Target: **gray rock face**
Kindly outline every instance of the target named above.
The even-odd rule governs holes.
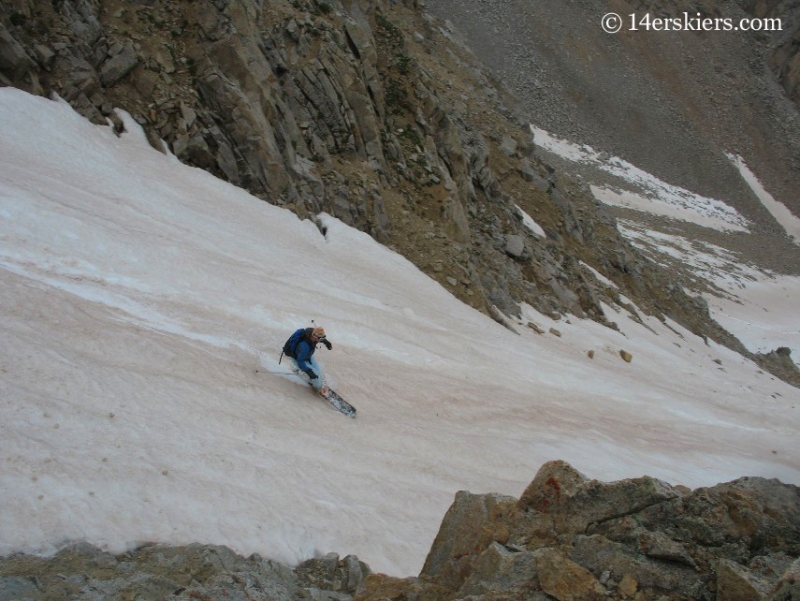
[[[0,71],[8,74],[12,79],[22,77],[33,64],[33,62],[24,49],[4,26],[0,22]]]
[[[473,495],[466,492],[460,492],[444,519],[442,525],[420,575],[440,581],[444,587],[460,588],[482,551],[488,548],[492,542],[507,542],[508,530],[503,521],[506,515],[515,507],[516,499],[499,495]]]
[[[107,60],[103,64],[100,68],[100,78],[104,86],[108,87],[116,83],[132,71],[139,61],[135,50],[132,44],[124,44],[117,48],[115,53]]]
[[[0,600],[17,601],[23,599],[50,599],[92,601],[115,599],[229,599],[245,601],[293,601],[303,599],[322,601],[351,601],[356,591],[370,572],[368,566],[352,555],[341,559],[335,553],[309,560],[293,569],[255,555],[245,558],[234,553],[226,547],[195,544],[181,547],[147,546],[119,556],[113,556],[87,544],[76,544],[67,547],[51,558],[16,556],[0,559]]]

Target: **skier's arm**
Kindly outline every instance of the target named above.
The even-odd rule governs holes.
[[[309,372],[314,373],[309,360],[311,355],[310,350],[310,346],[308,342],[304,340],[299,343],[296,350],[296,359],[299,369],[309,375]]]

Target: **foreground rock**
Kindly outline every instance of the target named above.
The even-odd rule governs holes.
[[[506,496],[460,492],[447,513],[420,576],[403,580],[377,574],[369,575],[357,599],[361,601],[381,601],[391,599],[498,601],[555,599],[559,601],[650,600],[788,601],[800,599],[800,489],[774,480],[745,478],[692,492],[649,477],[606,483],[590,480],[562,461],[545,464],[519,500]]]
[[[51,558],[14,556],[0,560],[0,601],[15,601],[24,599],[53,601],[76,600],[86,601],[125,600],[167,600],[190,599],[204,600],[289,601],[300,599],[319,601],[349,601],[370,569],[354,555],[341,559],[334,553],[310,560],[293,569],[255,555],[245,558],[222,546],[191,545],[182,547],[146,546],[122,555],[114,556],[87,544],[78,544],[67,547]]]
[[[773,480],[746,478],[693,491],[648,477],[606,483],[590,480],[562,461],[546,463],[519,500],[505,495],[458,493],[442,524],[419,577],[401,579],[373,573],[355,556],[326,555],[290,568],[254,555],[245,559],[225,547],[193,545],[183,547],[147,546],[115,557],[87,544],[72,545],[49,559],[18,555],[0,559],[0,601],[25,600],[187,599],[261,601],[529,601],[617,601],[800,601],[800,488]]]

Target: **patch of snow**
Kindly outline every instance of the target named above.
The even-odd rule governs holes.
[[[746,219],[723,201],[702,196],[680,187],[663,181],[618,157],[612,157],[598,152],[586,145],[581,146],[556,137],[542,129],[529,125],[536,145],[569,161],[592,166],[617,177],[631,185],[637,191],[613,189],[603,186],[591,186],[592,192],[599,201],[609,204],[674,218],[725,231],[748,231],[748,223]]]
[[[800,244],[800,218],[791,213],[785,205],[775,200],[766,190],[762,184],[747,166],[742,158],[736,155],[728,154],[727,156],[738,169],[742,177],[767,209],[795,242]]]
[[[517,205],[515,207],[522,220],[523,226],[532,234],[541,238],[547,237],[543,229],[530,215]]]

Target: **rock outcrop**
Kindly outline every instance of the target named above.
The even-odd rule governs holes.
[[[255,555],[245,558],[234,553],[228,547],[197,544],[177,547],[149,545],[121,555],[114,556],[88,544],[80,543],[67,546],[50,559],[21,555],[0,559],[0,600],[105,601],[111,599],[170,599],[265,601],[292,601],[302,599],[317,601],[350,601],[369,573],[369,567],[354,556],[340,557],[334,553],[306,561],[293,569]]]
[[[398,579],[379,574],[370,574],[356,598],[360,601],[382,601],[390,599],[497,601],[557,599],[563,601],[637,600],[720,600],[784,601],[800,599],[800,586],[797,579],[800,551],[800,488],[761,478],[744,478],[728,483],[692,491],[648,477],[606,483],[590,480],[563,461],[545,464],[519,500],[504,496],[459,492],[445,517],[420,575],[416,578]]]
[[[561,460],[545,464],[519,499],[501,495],[459,492],[445,516],[420,575],[404,579],[374,573],[355,556],[324,555],[291,568],[255,555],[244,559],[225,547],[194,545],[179,547],[149,545],[115,557],[87,544],[71,544],[50,559],[20,555],[0,559],[0,601],[22,600],[179,599],[270,601],[312,600],[317,601],[549,601],[800,601],[800,488],[774,480],[747,478],[692,491],[647,476],[607,484],[589,479]]]
[[[165,143],[180,160],[207,170],[275,204],[287,206],[306,218],[324,210],[400,251],[464,301],[487,313],[492,304],[508,315],[517,315],[519,302],[527,302],[547,313],[571,313],[605,322],[599,300],[618,296],[580,268],[580,258],[623,286],[649,309],[671,314],[710,335],[716,328],[679,293],[644,298],[655,290],[676,290],[618,234],[613,219],[599,210],[589,191],[562,177],[536,156],[523,121],[503,104],[511,101],[495,88],[467,51],[443,37],[436,22],[412,3],[275,1],[267,5],[251,0],[205,3],[165,0],[145,4],[80,0],[39,3],[28,0],[2,0],[4,18],[0,27],[0,72],[5,82],[38,94],[58,94],[94,123],[120,122],[113,109],[124,108],[145,128],[157,149]],[[522,225],[525,212],[540,221],[546,236],[536,236]]]

